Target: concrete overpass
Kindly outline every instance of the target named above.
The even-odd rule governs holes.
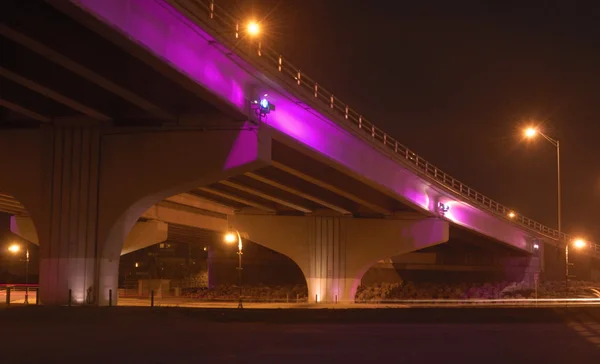
[[[2,84],[3,130],[0,135],[0,191],[5,209],[16,214],[23,206],[35,226],[42,256],[40,275],[41,300],[48,305],[67,302],[66,292],[72,288],[75,302],[83,302],[89,287],[97,304],[106,304],[109,290],[116,291],[119,254],[164,237],[164,224],[137,220],[161,220],[167,206],[183,192],[201,198],[187,206],[210,213],[195,211],[211,229],[237,228],[254,241],[286,255],[297,263],[307,278],[310,298],[350,300],[365,269],[381,259],[447,242],[452,227],[533,255],[536,241],[562,245],[568,237],[520,215],[477,192],[435,167],[369,122],[271,50],[236,33],[236,20],[210,1],[119,0],[39,1],[22,2],[11,0],[2,2],[1,37],[3,54],[0,72]],[[278,109],[265,118],[256,116],[250,104],[266,93]],[[153,238],[134,239],[151,230]],[[180,224],[184,217],[171,217]],[[133,237],[126,238],[135,225]],[[240,42],[250,47],[236,47]]]

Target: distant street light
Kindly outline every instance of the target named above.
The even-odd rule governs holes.
[[[529,127],[531,128],[527,128],[524,133],[527,138],[531,138],[535,136],[537,134],[537,130],[535,128]]]
[[[253,37],[259,35],[260,33],[260,26],[257,22],[253,21],[252,21],[248,23],[247,30],[248,34]]]
[[[569,294],[568,291],[569,268],[569,241],[567,241],[565,247],[565,263],[566,267],[565,272],[565,285],[566,297],[567,299]],[[572,240],[573,246],[577,249],[581,249],[587,246],[587,244],[585,240],[579,238]]]
[[[237,269],[238,271],[238,275],[239,295],[238,308],[243,308],[242,299],[243,288],[242,287],[242,265],[243,243],[242,238],[239,231],[235,230],[227,233],[224,237],[224,241],[229,244],[238,243],[238,265]]]
[[[29,303],[28,298],[29,289],[28,284],[28,268],[30,255],[28,246],[26,244],[25,260],[26,264],[25,265],[25,296],[24,303],[27,304]],[[8,251],[16,255],[17,254],[21,251],[21,246],[18,244],[14,243],[9,246]]]
[[[557,165],[557,209],[558,241],[560,242],[562,236],[561,195],[561,180],[560,157],[560,145],[559,141],[548,136],[534,127],[530,127],[524,130],[524,134],[527,139],[532,139],[538,135],[540,135],[544,138],[554,146],[556,147]],[[567,288],[568,282],[568,257],[566,257],[567,263],[565,269],[565,284]],[[565,243],[565,251],[568,255],[568,247],[569,243],[567,240]]]

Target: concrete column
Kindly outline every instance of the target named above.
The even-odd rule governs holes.
[[[45,182],[48,183],[42,203],[44,216],[40,221],[36,221],[40,242],[40,300],[43,305],[66,304],[69,299],[69,290],[71,290],[71,303],[78,304],[96,301],[95,288],[98,284],[97,274],[99,260],[97,234],[99,187],[98,182],[100,155],[100,132],[98,128],[78,127],[59,127],[49,130],[46,140],[49,160],[44,164]],[[118,278],[118,262],[113,268],[111,274]],[[116,287],[111,287],[115,298],[117,294]]]
[[[309,294],[309,302],[354,302],[356,291],[364,274],[373,264],[382,259],[439,244],[448,241],[449,227],[447,222],[437,219],[397,219],[393,220],[348,218],[344,217],[308,217],[237,215],[230,218],[231,226],[247,236],[250,240],[286,255],[299,265],[306,278]]]

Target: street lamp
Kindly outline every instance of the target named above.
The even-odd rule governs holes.
[[[562,234],[562,227],[561,204],[561,183],[560,160],[560,145],[559,141],[552,138],[537,129],[538,128],[530,127],[524,130],[524,134],[526,138],[531,139],[539,135],[540,135],[544,138],[554,146],[556,147],[557,163],[557,210],[558,240],[560,241]]]
[[[260,26],[257,22],[253,21],[250,21],[247,26],[247,33],[252,37],[256,36],[260,34]]]
[[[554,146],[556,147],[557,165],[557,209],[558,241],[560,242],[562,236],[561,195],[561,187],[560,152],[560,144],[558,140],[552,138],[540,131],[534,127],[530,127],[524,130],[524,136],[530,140],[538,135],[540,135]],[[568,280],[568,247],[569,243],[567,240],[565,243],[566,260],[565,275],[565,285],[567,290]]]
[[[28,298],[29,287],[28,286],[28,268],[30,255],[28,246],[26,244],[25,263],[26,261],[25,268],[25,296],[24,303],[27,304],[29,303]],[[17,254],[21,251],[21,247],[19,244],[13,243],[15,244],[11,244],[8,248],[9,252],[14,253],[12,254]]]
[[[229,244],[238,243],[238,265],[237,269],[238,271],[238,275],[239,295],[238,308],[243,308],[242,299],[243,288],[242,287],[242,263],[243,245],[242,238],[238,230],[237,230],[226,233],[224,237],[224,241]]]
[[[566,267],[565,272],[565,284],[566,298],[568,298],[568,290],[569,268],[569,241],[567,241],[565,245],[565,263]],[[572,240],[573,246],[577,249],[581,249],[587,246],[587,244],[585,240],[579,238]]]

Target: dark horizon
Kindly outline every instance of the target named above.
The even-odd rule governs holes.
[[[375,6],[365,2],[321,1],[285,1],[258,0],[236,2],[240,13],[263,19],[270,41],[297,67],[384,130],[446,172],[494,200],[550,227],[557,228],[556,149],[546,140],[524,141],[521,134],[524,127],[534,124],[561,143],[563,226],[565,232],[600,241],[600,144],[596,141],[600,135],[600,112],[597,103],[600,98],[600,26],[596,21],[600,16],[600,5],[573,4],[567,1],[549,2],[466,2],[447,4],[439,1],[435,8],[411,4],[382,3]]]

